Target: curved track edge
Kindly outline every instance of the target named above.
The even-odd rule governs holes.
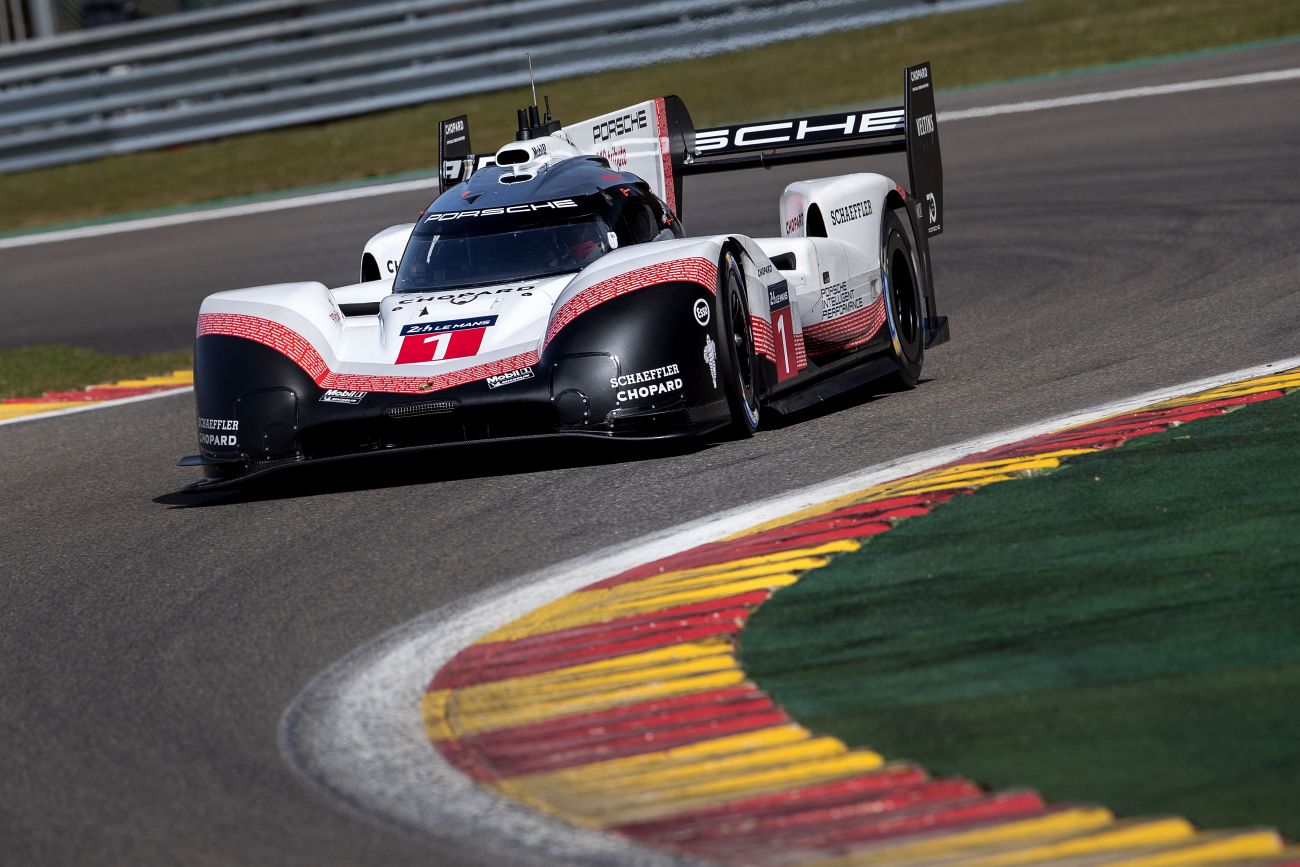
[[[312,682],[281,720],[283,755],[305,778],[358,814],[477,856],[577,863],[659,864],[685,857],[634,843],[681,848],[683,839],[694,856],[746,864],[845,855],[877,837],[796,824],[820,809],[840,822],[847,806],[875,813],[895,808],[928,845],[946,845],[925,802],[957,804],[953,827],[1020,829],[1036,839],[1065,839],[1105,828],[1114,845],[1147,845],[1158,837],[1191,856],[1265,857],[1278,865],[1283,842],[1270,830],[1195,836],[1182,820],[1159,819],[1133,830],[1099,807],[1043,804],[1033,792],[984,793],[964,780],[930,780],[922,770],[809,733],[747,683],[730,648],[749,611],[774,591],[868,536],[959,492],[1053,467],[1060,459],[1300,386],[1299,357],[1164,390],[924,453],[666,531],[518,578],[411,621],[353,653]],[[739,826],[785,829],[758,848],[736,845]],[[617,737],[618,726],[628,724],[641,740]]]

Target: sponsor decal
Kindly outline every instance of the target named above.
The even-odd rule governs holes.
[[[394,307],[391,312],[397,312],[402,305],[413,304],[428,304],[434,302],[446,302],[458,305],[466,305],[486,296],[517,293],[525,297],[532,295],[533,285],[523,285],[521,286],[510,286],[489,290],[469,290],[456,293],[450,293],[435,295],[418,295],[396,301],[398,307]],[[422,310],[420,315],[427,315],[426,310]]]
[[[693,309],[693,314],[696,322],[701,326],[708,326],[711,316],[710,305],[707,299],[699,298],[694,302]]]
[[[198,428],[206,430],[229,431],[237,431],[239,428],[239,422],[235,419],[213,419],[198,417]]]
[[[871,201],[865,201],[834,209],[830,213],[832,225],[837,225],[856,220],[872,215],[873,211]]]
[[[803,227],[804,217],[803,213],[799,212],[785,222],[786,235],[792,235],[800,231]]]
[[[928,206],[929,223],[932,225],[938,222],[938,208],[936,198],[933,193],[926,193],[926,199]]]
[[[703,355],[705,362],[709,369],[713,387],[717,389],[717,351],[715,343],[710,335],[706,333],[706,339],[703,351]]]
[[[417,335],[446,332],[454,332],[489,327],[495,324],[498,317],[494,315],[457,320],[431,323],[415,323],[404,326],[400,331],[401,336]]]
[[[487,377],[486,381],[489,389],[493,389],[503,386],[531,379],[534,377],[534,372],[532,367],[526,367],[512,371]]]
[[[768,287],[769,301],[769,308],[774,311],[789,306],[789,295],[788,282],[783,280]]]
[[[935,119],[933,114],[926,115],[915,119],[915,124],[918,136],[929,135],[935,133]]]
[[[611,231],[607,233],[607,239],[610,245],[611,249],[617,249],[619,246],[618,236],[616,232]]]
[[[848,282],[840,282],[823,288],[821,299],[823,320],[830,320],[861,309],[866,303],[865,298],[850,290]]]
[[[770,264],[758,268],[757,275],[760,277],[766,276],[768,274],[772,273],[774,266]]]
[[[337,310],[332,310],[329,314],[330,319],[337,324],[341,321],[341,313]]]
[[[548,151],[548,146],[544,143],[539,143],[530,147],[531,153],[534,159],[547,155]]]
[[[234,432],[239,430],[239,422],[235,419],[214,419],[199,417],[197,421],[200,432],[199,437],[200,446],[224,446],[229,447],[238,445],[238,435]]]
[[[389,274],[396,274],[399,264],[398,260],[388,259],[386,262],[386,269]]]
[[[890,109],[880,111],[819,116],[768,123],[696,131],[696,152],[700,154],[729,149],[756,148],[791,144],[831,142],[870,133],[886,133],[905,129],[905,118],[903,109]]]
[[[579,207],[573,199],[560,199],[541,202],[501,207],[495,207],[465,211],[433,213],[426,215],[424,222],[441,222],[469,218],[528,213],[539,211],[564,209]]]
[[[910,79],[912,83],[922,80],[927,80],[929,73],[928,67],[922,66],[909,71]]]
[[[465,119],[459,119],[450,121],[444,123],[444,134],[449,137],[455,134],[464,132],[466,123]]]
[[[361,402],[369,392],[363,391],[334,389],[330,389],[325,391],[319,400],[320,402],[353,405],[361,404]]]
[[[646,109],[640,109],[593,125],[592,130],[593,139],[598,142],[602,142],[640,130],[648,128],[648,113]]]
[[[487,329],[496,323],[497,317],[493,315],[456,320],[428,323],[413,323],[402,327],[399,335],[403,338],[396,363],[423,363],[475,356],[478,352]]]
[[[679,391],[684,387],[678,364],[671,364],[666,366],[621,376],[609,378],[611,388],[618,389],[616,398],[619,403]]]
[[[597,151],[596,155],[605,159],[609,162],[612,167],[621,170],[625,168],[629,162],[626,148],[622,146],[611,147],[603,148]],[[614,180],[623,180],[620,176],[614,175],[607,178]]]

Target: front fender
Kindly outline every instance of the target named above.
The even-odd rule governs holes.
[[[671,280],[644,286],[599,304],[566,324],[545,347],[541,356],[542,368],[551,374],[550,391],[561,427],[623,432],[692,427],[723,422],[729,416],[717,366],[717,340],[714,287],[690,280]]]

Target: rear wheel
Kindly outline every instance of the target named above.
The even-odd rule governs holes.
[[[912,245],[896,210],[885,213],[882,223],[881,269],[887,322],[891,340],[891,354],[898,366],[897,380],[903,387],[912,388],[919,382],[924,354],[922,307],[916,259]]]
[[[757,386],[757,362],[749,316],[743,273],[731,250],[723,252],[718,268],[719,348],[719,363],[721,376],[732,419],[732,428],[742,436],[751,436],[758,426],[760,409]]]

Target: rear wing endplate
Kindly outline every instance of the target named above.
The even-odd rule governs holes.
[[[438,137],[438,159],[440,188],[444,190],[467,179],[475,171],[474,160],[469,135],[468,118],[465,114],[457,117],[439,122]]]

